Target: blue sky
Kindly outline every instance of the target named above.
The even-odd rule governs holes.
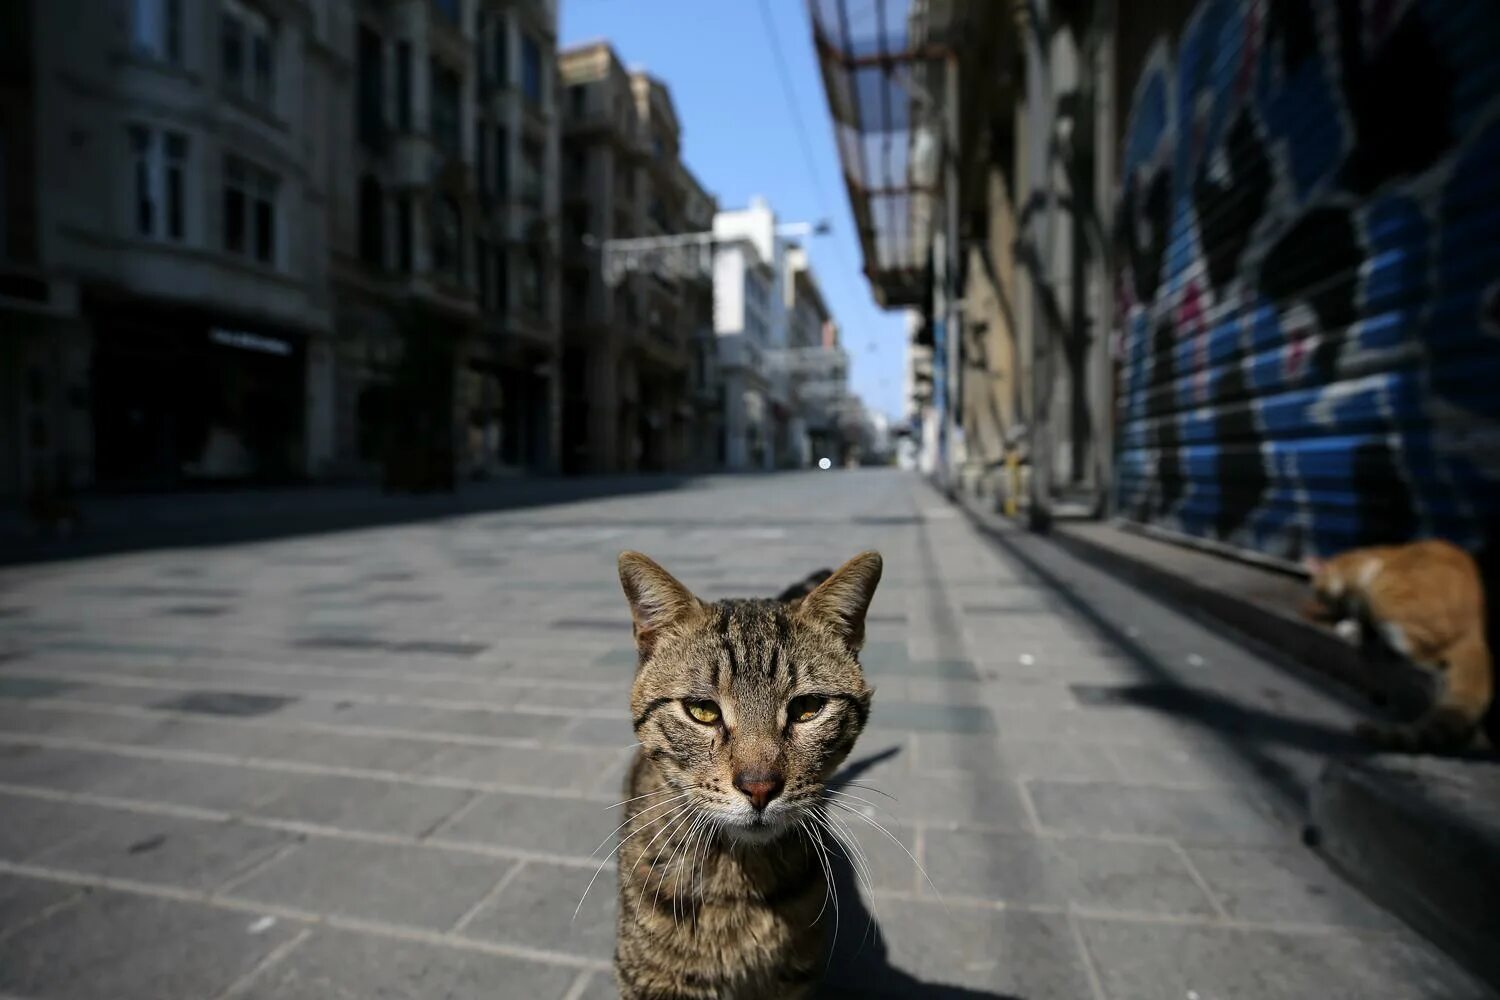
[[[761,0],[561,0],[560,42],[563,47],[600,38],[610,39],[625,66],[646,69],[670,86],[683,131],[683,156],[688,165],[724,208],[743,207],[755,193],[766,196],[782,221],[831,219],[833,234],[808,241],[816,273],[851,355],[851,386],[873,409],[900,416],[905,324],[900,313],[878,309],[861,270],[862,259],[846,195],[813,46],[809,17],[804,0],[768,0],[800,114],[815,157],[816,176],[810,176],[766,29]]]

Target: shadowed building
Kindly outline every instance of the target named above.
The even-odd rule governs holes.
[[[711,357],[706,348],[710,296],[707,277],[671,275],[658,268],[643,268],[613,284],[605,283],[598,246],[602,241],[707,231],[712,223],[714,203],[680,160],[680,128],[668,88],[644,72],[627,71],[610,45],[597,41],[561,53],[560,70],[564,88],[563,217],[565,362],[564,447],[568,472],[656,471],[700,466],[705,456],[698,417],[710,394]]]

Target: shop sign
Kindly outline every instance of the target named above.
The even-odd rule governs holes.
[[[271,337],[242,331],[229,330],[221,328],[213,328],[210,332],[210,338],[214,343],[236,348],[281,356],[291,356],[293,347],[286,341]]]

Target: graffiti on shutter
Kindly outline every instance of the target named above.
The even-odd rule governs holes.
[[[1474,548],[1500,541],[1500,57],[1500,4],[1451,0],[1209,0],[1198,5],[1173,49],[1158,41],[1136,83],[1123,143],[1118,213],[1118,510],[1127,519],[1285,559],[1434,534]]]

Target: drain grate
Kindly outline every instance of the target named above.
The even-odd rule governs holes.
[[[15,677],[0,677],[0,698],[19,699],[45,698],[54,696],[78,686],[74,683],[37,678]]]
[[[460,657],[470,657],[478,654],[488,647],[484,644],[435,640],[415,640],[395,643],[390,646],[392,650],[401,652],[422,653]]]
[[[235,692],[199,691],[153,705],[155,709],[234,717],[249,717],[269,714],[296,700],[291,697]]]
[[[165,607],[159,610],[158,614],[169,616],[206,618],[221,616],[229,612],[230,608],[225,605],[199,604],[186,604]]]
[[[370,651],[388,649],[389,644],[380,640],[356,636],[318,636],[296,640],[293,645],[300,648],[339,650],[351,650]]]
[[[580,618],[557,619],[550,623],[548,627],[553,630],[597,630],[613,632],[628,632],[631,627],[629,620]]]

